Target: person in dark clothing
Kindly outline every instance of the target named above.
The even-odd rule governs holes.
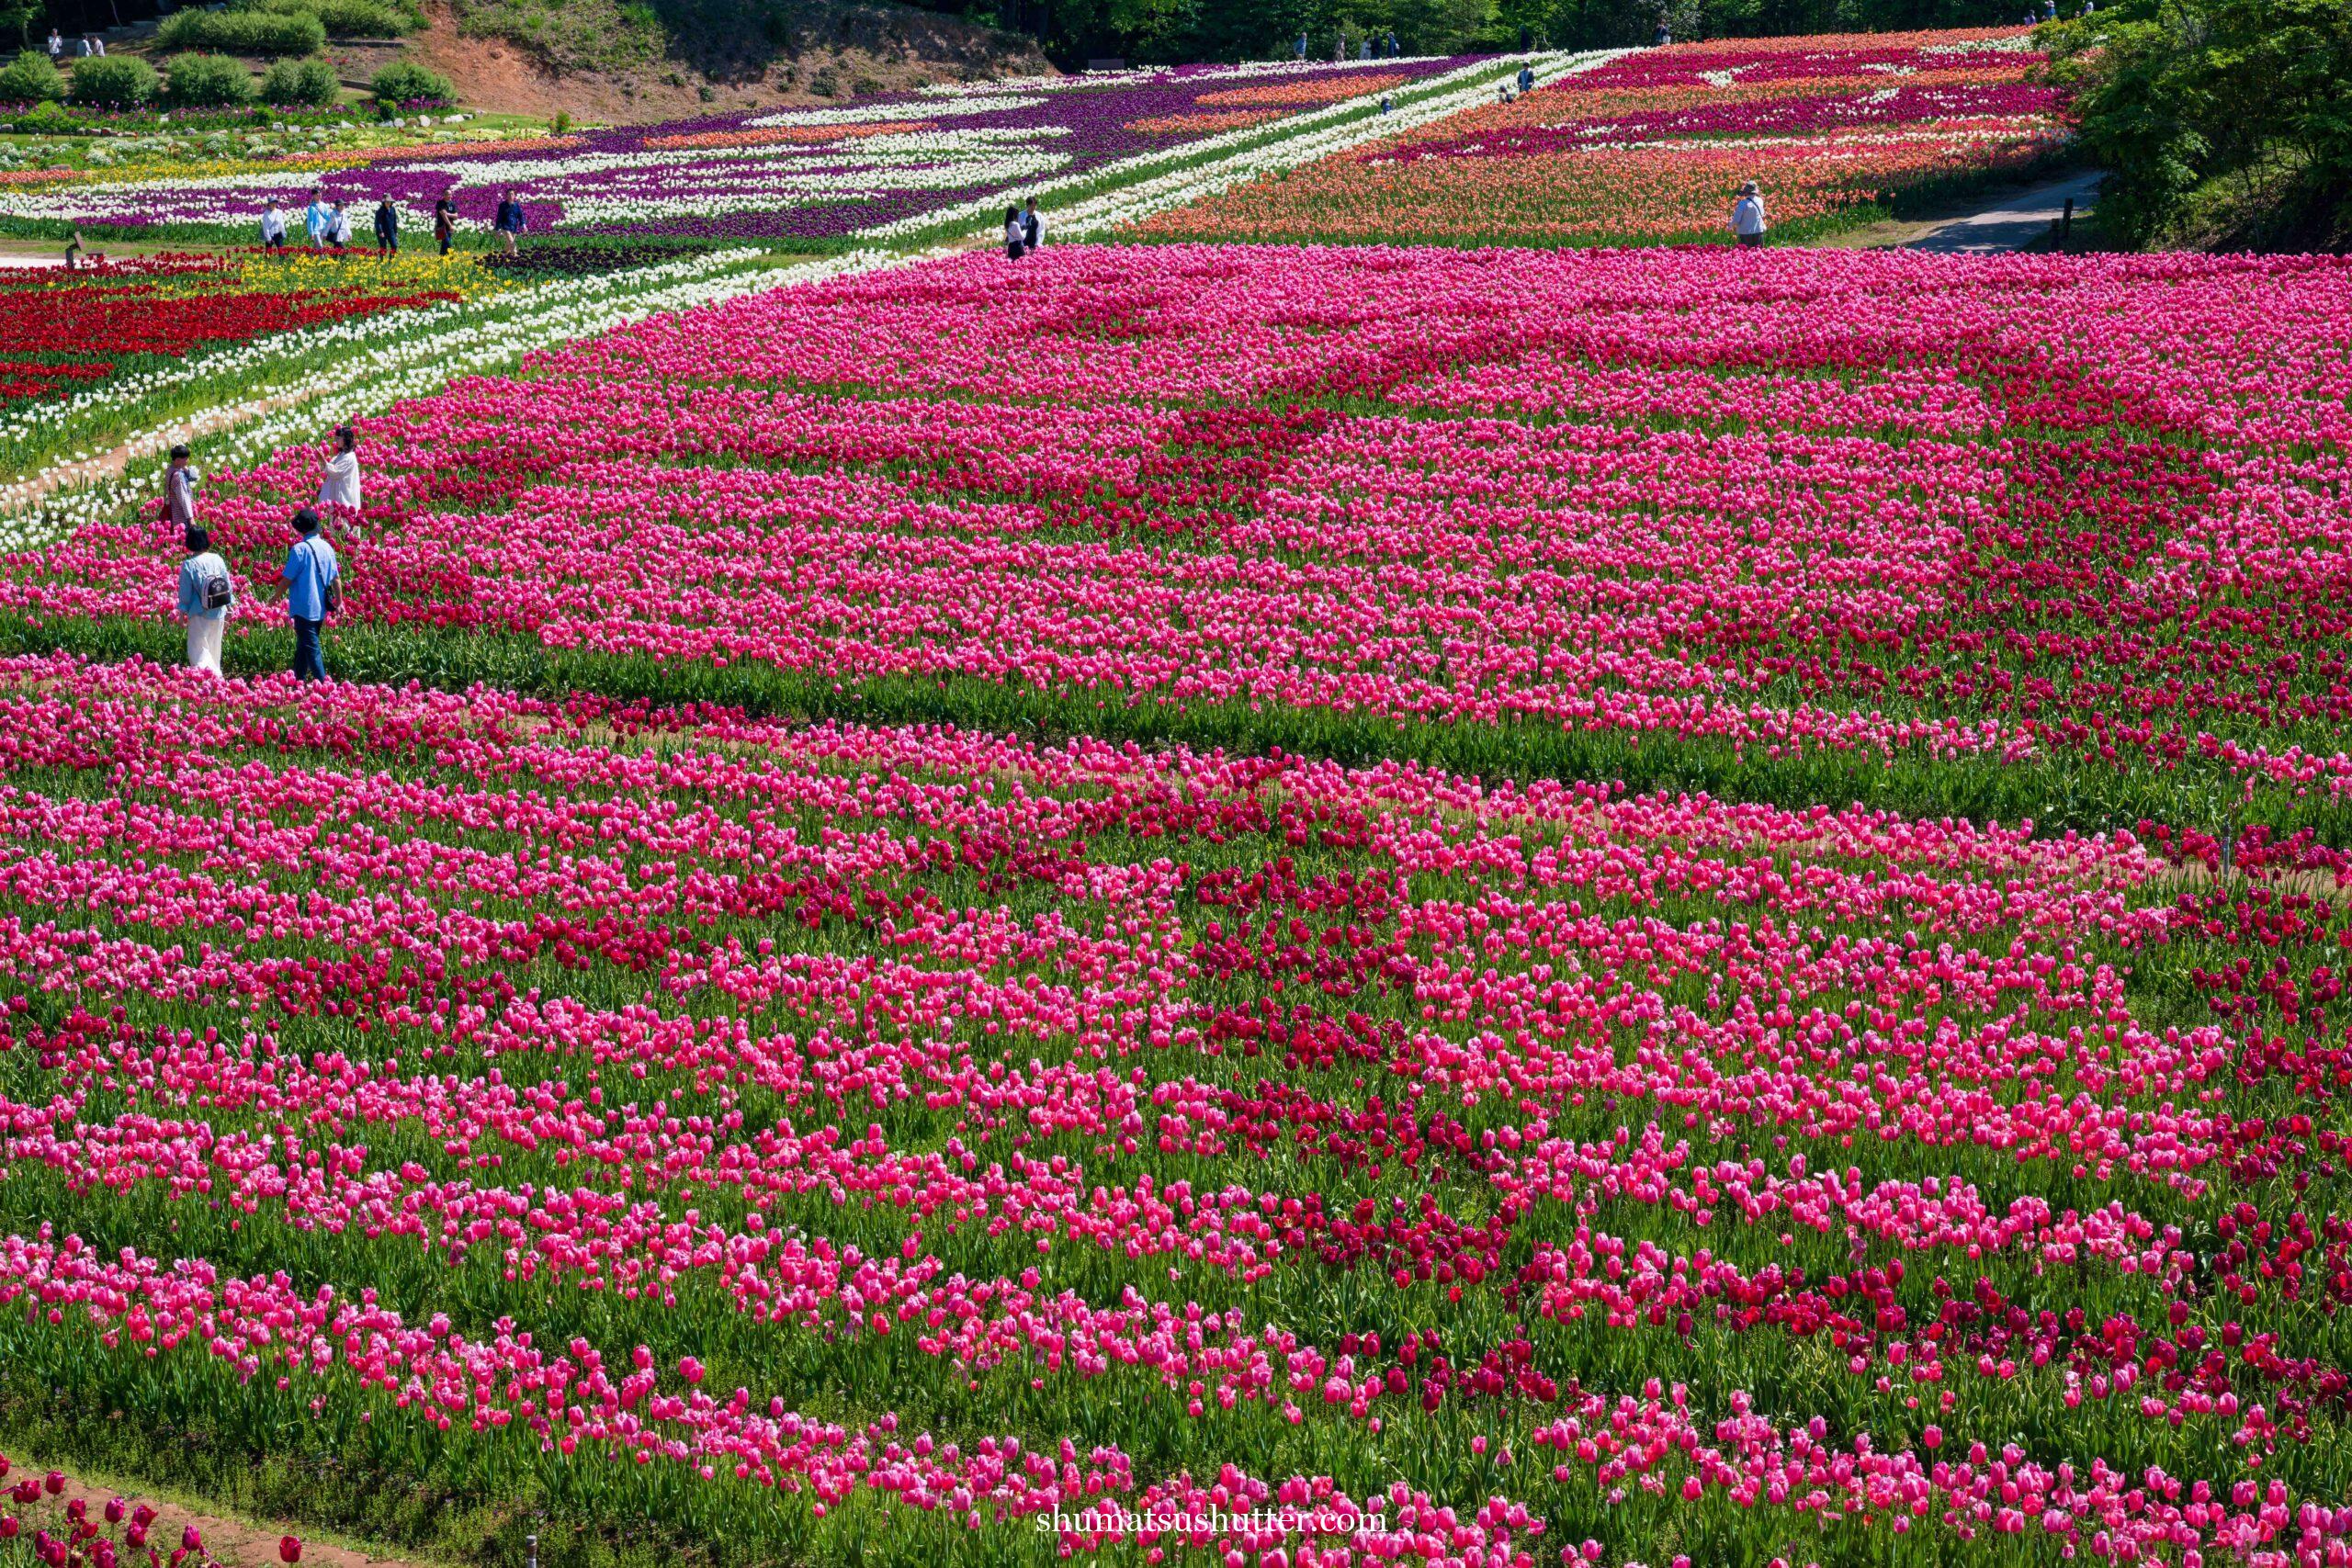
[[[1044,220],[1036,209],[1035,198],[1027,200],[1021,220],[1024,254],[1035,252],[1042,242],[1045,232]]]
[[[373,223],[379,259],[397,254],[399,248],[399,220],[397,210],[390,197],[386,197],[380,200],[374,213]]]
[[[1005,214],[1003,236],[1007,259],[1017,260],[1026,254],[1025,231],[1019,209],[1009,206]]]
[[[434,211],[434,230],[440,255],[448,255],[452,247],[457,213],[454,202],[446,193],[436,202]]]

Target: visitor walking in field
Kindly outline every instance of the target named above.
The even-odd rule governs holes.
[[[177,608],[187,626],[187,660],[188,668],[219,676],[222,673],[221,657],[226,620],[234,606],[233,583],[224,559],[212,550],[207,530],[191,526],[184,531],[184,545],[187,554],[178,578]]]
[[[1019,209],[1013,207],[1008,207],[1005,213],[1003,238],[1008,260],[1019,260],[1026,252],[1027,245],[1025,231]]]
[[[320,637],[324,618],[340,604],[339,569],[334,551],[319,534],[319,516],[312,508],[303,507],[290,519],[299,537],[290,549],[280,576],[288,586],[288,612],[296,632],[292,672],[304,682],[326,680]]]
[[[337,427],[334,438],[334,450],[322,466],[322,483],[315,503],[321,506],[337,506],[356,513],[361,505],[361,472],[356,451],[356,433],[350,425]]]
[[[1751,180],[1742,186],[1732,212],[1731,226],[1738,244],[1743,247],[1758,247],[1764,244],[1768,226],[1764,203],[1758,184]]]
[[[454,201],[446,193],[436,202],[434,211],[434,230],[440,254],[447,257],[452,247],[457,212]]]
[[[379,259],[397,255],[399,248],[399,220],[397,209],[390,197],[380,199],[374,214],[373,224]]]
[[[165,480],[165,513],[170,521],[184,531],[196,526],[195,495],[201,475],[193,468],[191,449],[184,444],[171,447]]]
[[[526,231],[526,220],[522,204],[509,192],[503,195],[496,211],[494,225],[508,255],[516,254],[516,238]]]
[[[338,201],[334,204],[332,215],[334,246],[339,252],[348,247],[353,238],[353,228],[350,215],[344,202]]]
[[[261,220],[261,235],[264,247],[270,249],[284,249],[287,241],[288,223],[288,215],[282,208],[273,202],[265,211]]]
[[[305,211],[306,231],[313,249],[322,248],[332,234],[334,216],[333,208],[327,203],[322,187],[314,188],[313,196]]]
[[[1021,220],[1024,254],[1035,252],[1042,243],[1046,232],[1045,221],[1037,210],[1035,202],[1033,197],[1026,203]]]
[[[1523,96],[1532,91],[1535,84],[1535,79],[1531,65],[1523,63],[1518,74],[1517,81],[1519,93]]]

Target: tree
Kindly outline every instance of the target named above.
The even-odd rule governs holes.
[[[2344,243],[2352,192],[2352,11],[2339,0],[2120,0],[2113,9],[2044,30],[2053,52],[2052,77],[2073,88],[2084,148],[2111,175],[2100,204],[2100,224],[2132,243],[2150,243],[2187,226],[2215,243],[2295,247]]]

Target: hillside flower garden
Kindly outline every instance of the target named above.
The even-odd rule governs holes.
[[[255,1561],[315,1562],[331,1529],[482,1565],[1119,1563],[1293,1568],[2088,1563],[2314,1568],[2352,1563],[2346,880],[2352,877],[2352,541],[2345,525],[2352,274],[2341,258],[2009,255],[1610,244],[1716,232],[1736,174],[1767,179],[1789,227],[1841,222],[1898,187],[2049,157],[2064,120],[2014,30],[1540,57],[1532,93],[1498,102],[1518,59],[1154,70],[559,139],[502,155],[560,218],[511,265],[209,255],[10,282],[0,670],[0,1442],[274,1516]],[[201,515],[237,586],[222,680],[175,668],[177,536],[147,469],[87,479],[42,463],[141,420],[150,446],[220,396],[214,364],[280,389],[206,440]],[[0,1564],[205,1568],[219,1542],[31,1464],[0,1462]],[[331,415],[357,425],[365,504],[324,508],[345,577],[322,685],[291,681],[276,578]],[[1068,182],[1035,254],[956,244],[1012,179]],[[148,189],[155,224],[208,223],[258,186]],[[372,165],[425,201],[472,155],[433,152]],[[130,201],[127,186],[62,182],[0,200]],[[1511,201],[1445,206],[1508,163]]]
[[[2068,139],[2059,91],[2034,79],[2044,58],[2021,28],[1999,30],[1724,40],[1634,52],[1502,105],[1491,96],[1456,115],[1148,220],[1133,231],[1142,238],[1539,244],[1660,243],[1724,238],[1724,193],[1752,177],[1769,191],[1774,222],[1791,236],[1821,234],[1883,211],[1892,201],[2029,169],[2062,152]]]

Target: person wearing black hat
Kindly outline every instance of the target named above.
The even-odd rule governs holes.
[[[207,529],[190,525],[184,532],[184,545],[187,554],[178,579],[177,607],[187,625],[187,660],[189,668],[220,676],[225,623],[234,605],[234,590],[224,558],[212,550]]]
[[[292,671],[302,681],[326,680],[320,637],[325,617],[340,605],[339,568],[333,547],[319,536],[319,517],[314,510],[306,506],[294,513],[291,523],[299,536],[290,549],[280,576],[288,587],[288,611],[297,634]]]

